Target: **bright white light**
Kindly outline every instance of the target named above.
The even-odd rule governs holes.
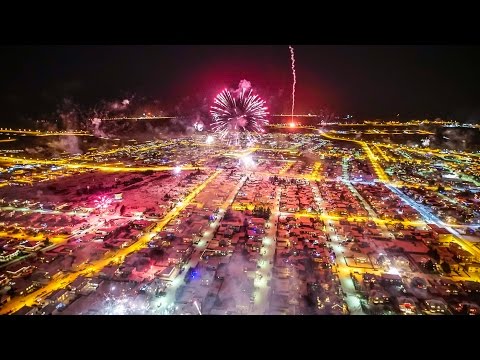
[[[295,123],[292,122],[289,124],[290,128],[294,128],[295,127]]]
[[[254,168],[256,165],[254,161],[250,155],[248,155],[241,157],[241,161],[246,168]]]
[[[212,144],[214,141],[214,137],[210,135],[208,135],[206,139],[206,144]]]
[[[112,199],[107,197],[108,196],[103,196],[98,199],[97,199],[93,202],[96,204],[97,208],[104,210],[108,208],[108,207],[112,202],[113,201]]]
[[[125,306],[122,304],[120,304],[116,306],[113,312],[116,315],[121,315],[125,314]]]
[[[174,169],[174,173],[177,174],[179,174],[181,171],[182,170],[180,166],[176,166]]]
[[[196,308],[199,313],[199,315],[203,315],[202,314],[198,305],[197,301],[195,299],[194,304]]]
[[[428,138],[423,139],[421,140],[422,146],[427,147],[430,145],[430,139]]]
[[[400,275],[400,272],[398,271],[399,270],[393,267],[390,268],[388,273],[396,275]]]

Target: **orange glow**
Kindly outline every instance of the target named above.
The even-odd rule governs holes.
[[[291,127],[289,128],[295,128],[296,127],[295,123],[291,122],[289,126]]]

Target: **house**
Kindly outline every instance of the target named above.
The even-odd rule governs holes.
[[[169,254],[168,258],[168,262],[171,264],[179,264],[183,259],[183,255],[180,253],[174,252],[170,254]]]
[[[265,219],[261,218],[253,217],[251,220],[252,223],[257,226],[264,226],[265,224]]]
[[[453,295],[458,295],[459,293],[459,289],[457,286],[453,287],[449,286],[437,286],[436,288],[438,291],[441,297],[445,298],[446,297]]]
[[[20,242],[15,248],[21,251],[34,252],[39,250],[43,247],[43,243],[38,241],[37,242],[25,240],[25,241]]]
[[[474,303],[468,302],[460,302],[454,309],[458,312],[462,312],[463,314],[474,315],[479,315],[480,313],[480,306]]]
[[[388,274],[382,274],[382,281],[385,283],[395,285],[401,285],[403,284],[401,276],[394,274],[390,274],[386,273]]]
[[[167,267],[158,273],[154,274],[157,276],[159,276],[159,278],[166,280],[171,280],[173,279],[175,274],[178,273],[178,268],[177,268],[174,266],[170,266],[168,267]]]
[[[14,283],[13,288],[17,294],[22,295],[29,294],[41,287],[41,286],[42,285],[37,282],[30,279],[19,278],[12,282],[13,285]]]
[[[189,233],[193,236],[202,236],[204,231],[204,227],[202,223],[197,222],[195,223],[194,223],[190,229]]]
[[[448,310],[448,306],[446,302],[442,299],[427,299],[429,300],[425,300],[426,309],[431,312],[436,313],[446,313]]]
[[[387,293],[381,290],[371,290],[369,294],[369,296],[368,300],[370,303],[377,304],[385,304],[383,303],[389,302],[389,297]]]
[[[462,281],[461,285],[464,291],[468,293],[472,293],[476,294],[480,293],[480,283],[475,281]]]
[[[472,273],[476,272],[480,272],[480,263],[470,263],[465,265],[465,270],[468,272]]]
[[[447,260],[445,260],[445,264],[446,262],[450,267],[451,271],[460,271],[460,264],[457,262],[451,259]]]
[[[10,280],[5,274],[0,274],[0,287],[1,287],[5,286],[9,284]]]
[[[50,295],[45,299],[45,303],[51,304],[55,304],[62,303],[68,300],[70,293],[65,289],[59,289]]]
[[[375,274],[365,273],[363,275],[363,279],[364,283],[372,283],[376,282],[376,278]]]
[[[21,264],[17,264],[15,265],[10,267],[6,270],[7,274],[11,275],[12,278],[16,278],[30,274],[34,271],[35,267],[30,265],[31,266],[26,266]]]
[[[354,255],[354,259],[356,263],[364,264],[369,262],[369,259],[367,255],[360,253],[355,253]]]
[[[377,260],[377,264],[381,266],[390,266],[391,263],[387,256],[382,254],[378,256]]]
[[[213,271],[204,271],[203,273],[202,271],[201,281],[201,285],[205,286],[209,286],[213,283],[215,275],[215,272]]]
[[[9,250],[2,250],[0,253],[0,262],[7,262],[12,260],[19,255],[20,251],[17,249],[11,249]]]
[[[188,244],[180,244],[175,247],[177,253],[181,253],[183,254],[188,252],[191,248],[192,247]]]
[[[458,244],[452,241],[449,245],[449,249],[455,256],[460,262],[466,262],[466,263],[475,261],[474,260],[474,255],[464,249]]]
[[[24,306],[17,311],[11,314],[14,315],[36,315],[38,312],[37,308],[32,307],[28,306]]]
[[[42,271],[36,271],[31,275],[30,279],[40,284],[45,285],[50,281],[50,277],[48,274],[48,272]]]
[[[396,266],[400,268],[410,270],[410,265],[409,261],[406,257],[402,256],[394,256],[393,260],[395,265]]]
[[[428,226],[432,231],[432,233],[435,239],[437,239],[442,242],[449,241],[450,241],[454,238],[452,234],[449,231],[442,227],[440,227],[435,224],[428,224]]]
[[[56,312],[59,307],[59,305],[54,303],[50,303],[44,307],[37,312],[38,315],[51,315],[55,312]]]
[[[78,291],[80,290],[87,284],[88,280],[88,279],[83,276],[78,276],[71,284],[70,282],[69,289],[72,291]]]

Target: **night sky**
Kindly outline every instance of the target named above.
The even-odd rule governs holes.
[[[187,96],[213,98],[224,86],[236,86],[241,79],[248,79],[264,99],[269,100],[272,112],[289,112],[292,80],[288,45],[260,46],[202,46],[198,45],[158,46],[78,46],[37,46],[1,47],[0,65],[3,71],[0,86],[0,122],[3,126],[28,125],[29,119],[43,118],[54,113],[64,98],[69,98],[83,107],[90,107],[102,100],[118,100],[131,95],[138,99],[158,100],[168,112]],[[353,114],[360,118],[391,117],[398,113],[404,118],[446,117],[462,121],[479,122],[480,115],[480,46],[450,46],[440,45],[424,46],[334,45],[311,46],[295,46],[297,79],[296,113],[316,112],[322,108],[327,107],[339,114]]]

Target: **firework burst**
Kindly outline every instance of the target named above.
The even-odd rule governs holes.
[[[109,206],[113,201],[112,199],[106,196],[101,196],[101,197],[95,200],[94,201],[95,205],[97,209],[104,210],[108,208]]]
[[[268,121],[266,117],[268,114],[267,109],[264,105],[265,101],[261,99],[258,95],[252,93],[252,91],[242,87],[239,91],[232,92],[226,89],[221,92],[215,99],[211,109],[211,114],[213,118],[212,128],[217,134],[219,138],[228,142],[228,143],[238,145],[242,140],[246,140],[247,144],[252,144],[255,140],[255,135],[265,133],[264,126],[268,125]]]

